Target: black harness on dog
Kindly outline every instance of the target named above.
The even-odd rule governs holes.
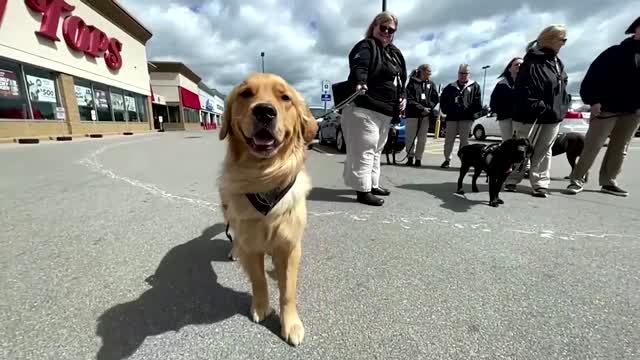
[[[270,191],[262,193],[249,193],[245,195],[249,201],[257,211],[266,216],[280,202],[293,186],[297,178],[296,176],[293,181],[283,188],[276,188]],[[232,236],[229,232],[230,227],[230,223],[227,223],[225,233],[230,242],[233,242]]]
[[[249,200],[256,210],[266,216],[277,205],[293,186],[296,180],[294,177],[293,181],[283,188],[276,188],[270,191],[262,193],[252,193],[246,194],[247,199]]]
[[[499,142],[495,144],[491,144],[484,147],[481,152],[481,158],[484,163],[488,166],[493,158],[489,158],[489,155],[493,156],[493,154],[500,146]]]

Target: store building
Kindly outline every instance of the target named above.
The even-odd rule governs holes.
[[[114,0],[14,0],[0,2],[0,36],[0,138],[46,136],[73,134],[139,132],[152,130],[150,77],[147,68],[146,44],[153,34]]]
[[[220,125],[223,111],[224,111],[224,96],[219,91],[210,88],[201,82],[199,85],[199,92],[201,107],[200,115],[202,124],[213,124]]]
[[[154,117],[163,116],[163,129],[170,130],[201,129],[200,118],[201,120],[200,112],[202,108],[199,94],[200,90],[198,85],[202,79],[183,63],[167,61],[150,61],[148,67],[153,93],[164,97],[166,105],[153,104]]]

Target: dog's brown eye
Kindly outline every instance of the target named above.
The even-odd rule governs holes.
[[[252,89],[246,89],[240,93],[240,96],[244,98],[247,98],[252,96],[253,94],[251,90]]]
[[[289,96],[287,94],[283,94],[281,98],[283,99],[281,100],[287,101],[291,100]]]

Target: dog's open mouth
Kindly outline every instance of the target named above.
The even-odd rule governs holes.
[[[279,146],[278,142],[273,134],[269,130],[265,129],[261,129],[256,132],[252,138],[247,139],[248,143],[255,152],[262,154],[267,154],[272,152],[276,150]]]

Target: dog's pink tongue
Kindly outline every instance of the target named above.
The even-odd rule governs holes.
[[[265,138],[255,137],[253,140],[256,145],[261,146],[269,146],[274,144],[275,142],[276,141],[272,138]]]

